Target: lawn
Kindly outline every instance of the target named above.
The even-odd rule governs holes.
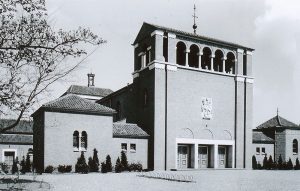
[[[103,174],[99,173],[81,174],[69,173],[71,174],[45,174],[37,176],[36,180],[48,182],[51,186],[51,190],[55,190],[59,191],[64,190],[81,191],[88,190],[109,191],[122,190],[129,191],[133,190],[152,191],[160,190],[164,191],[171,190],[169,191],[198,190],[211,190],[216,191],[220,190],[225,191],[249,191],[253,190],[257,191],[261,190],[266,191],[270,190],[275,191],[300,190],[300,171],[291,170],[289,171],[244,170],[243,170],[200,170],[196,171],[187,171],[167,172],[168,174],[179,175],[192,175],[195,182],[191,183],[177,182],[164,180],[140,177],[136,176],[140,173],[122,173],[118,174],[114,173]],[[26,178],[30,179],[32,177],[28,175],[24,175],[20,177],[26,180]],[[166,172],[157,172],[161,174]]]

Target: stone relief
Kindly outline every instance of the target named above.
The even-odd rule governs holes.
[[[201,100],[201,115],[203,119],[207,119],[208,120],[212,119],[212,98],[210,98],[202,97]]]

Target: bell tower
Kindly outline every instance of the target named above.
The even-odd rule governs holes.
[[[94,87],[94,80],[95,74],[91,73],[90,73],[87,74],[88,78],[88,87]]]

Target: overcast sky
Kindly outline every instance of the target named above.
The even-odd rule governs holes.
[[[109,88],[113,90],[117,90],[127,84],[132,82],[133,60],[133,49],[132,44],[143,22],[147,22],[182,30],[192,32],[192,24],[193,4],[196,3],[198,18],[197,22],[198,28],[197,33],[202,35],[233,42],[254,48],[253,60],[254,78],[254,126],[276,115],[276,110],[278,106],[280,115],[298,124],[300,123],[300,60],[300,2],[289,0],[213,0],[150,0],[113,0],[109,1],[91,0],[48,0],[47,5],[51,21],[56,28],[73,29],[79,26],[88,27],[97,34],[108,41],[107,44],[103,45],[83,63],[80,69],[68,78],[67,82],[61,82],[52,86],[53,94],[42,102],[59,97],[71,84],[87,85],[87,73],[91,71],[96,74],[95,83],[97,87]]]

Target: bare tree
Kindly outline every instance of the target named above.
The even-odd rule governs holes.
[[[97,47],[105,41],[100,38],[88,29],[79,27],[77,30],[68,31],[60,30],[56,31],[50,26],[44,0],[0,0],[0,116],[6,116],[12,113],[16,114],[16,119],[14,123],[4,127],[0,127],[0,134],[16,126],[29,109],[36,103],[38,96],[42,94],[48,89],[51,84],[64,77],[78,67],[80,62],[75,63],[65,62],[66,58],[78,58],[88,53],[82,44],[89,44]]]

